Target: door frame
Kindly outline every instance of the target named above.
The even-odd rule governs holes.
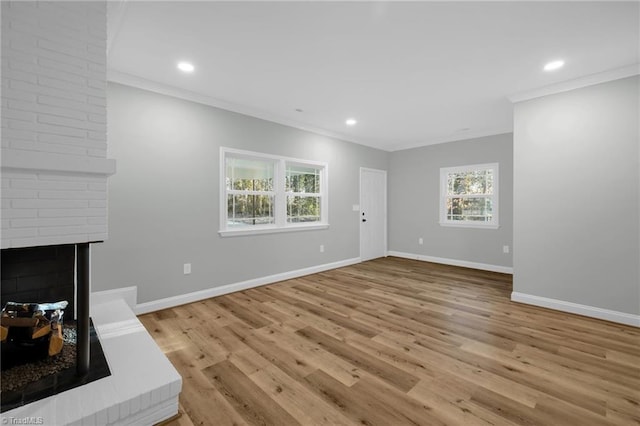
[[[383,217],[384,229],[384,257],[387,257],[388,249],[388,199],[387,188],[388,182],[386,170],[363,167],[360,167],[359,176],[359,211],[358,215],[359,245],[359,250],[360,260],[363,261],[362,252],[363,254],[362,231],[362,225],[361,221],[362,215],[362,176],[363,172],[368,172],[383,173],[385,184],[383,189],[384,211]]]

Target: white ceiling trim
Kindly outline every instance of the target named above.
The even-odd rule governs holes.
[[[513,126],[503,127],[490,129],[486,129],[478,131],[468,131],[461,133],[458,135],[451,135],[444,137],[436,138],[421,142],[402,144],[394,145],[389,151],[391,152],[417,148],[433,145],[445,143],[479,138],[484,137],[491,136],[513,132]]]
[[[562,82],[555,84],[532,90],[523,92],[509,96],[508,99],[513,103],[520,102],[540,97],[568,91],[598,84],[638,75],[640,75],[640,62],[632,65],[603,72],[589,75],[575,79]]]
[[[367,146],[385,151],[389,151],[389,149],[382,147],[377,141],[358,141],[346,135],[332,132],[306,124],[275,115],[264,111],[241,105],[222,100],[169,85],[150,80],[130,74],[110,69],[107,74],[108,81],[125,85],[131,86],[165,95],[190,101],[214,107],[241,114],[264,120],[329,137]]]

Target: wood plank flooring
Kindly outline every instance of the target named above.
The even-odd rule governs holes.
[[[140,316],[141,321],[184,378],[180,401],[182,416],[169,425],[464,425],[640,425],[640,329],[510,302],[511,276],[389,257]]]

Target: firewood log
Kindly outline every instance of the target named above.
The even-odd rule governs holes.
[[[49,356],[53,356],[59,353],[62,349],[64,342],[62,332],[62,328],[59,324],[56,329],[52,330],[52,332],[49,343],[49,348],[48,352]]]

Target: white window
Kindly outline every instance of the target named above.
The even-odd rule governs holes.
[[[498,228],[498,163],[484,164],[444,168],[440,168],[440,224],[444,226],[454,226],[492,228]]]
[[[314,229],[328,228],[327,163],[287,158],[252,152],[221,148],[221,188],[220,211],[220,235],[226,236]]]

